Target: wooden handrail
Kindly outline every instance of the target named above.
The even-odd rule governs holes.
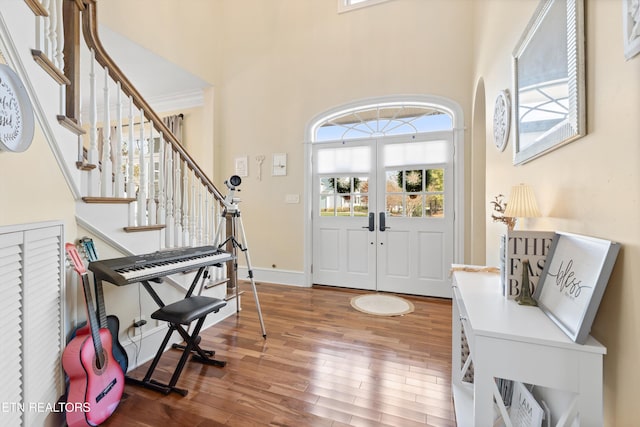
[[[40,2],[36,0],[25,0],[26,3],[36,16],[39,16],[48,17],[49,15],[48,11],[44,8]]]
[[[97,0],[84,0],[85,9],[82,14],[82,24],[84,37],[85,41],[89,48],[94,50],[95,54],[95,58],[98,63],[109,70],[109,74],[115,81],[120,83],[122,90],[126,95],[131,97],[135,106],[143,111],[144,116],[153,123],[156,129],[162,132],[165,138],[171,145],[188,167],[215,198],[219,201],[223,201],[224,197],[193,159],[186,151],[177,138],[168,128],[124,74],[108,54],[102,45],[98,34],[97,21]]]

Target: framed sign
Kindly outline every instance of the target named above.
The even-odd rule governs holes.
[[[542,426],[543,419],[545,414],[543,409],[523,383],[519,382],[514,383],[513,395],[510,408],[509,409],[509,417],[513,427],[538,427]]]
[[[25,87],[19,77],[8,65],[0,64],[0,150],[15,152],[22,152],[29,148],[33,140],[35,123],[32,105]]]
[[[573,341],[582,344],[586,341],[603,295],[620,248],[620,244],[605,240],[568,233],[557,232],[552,242],[546,262],[534,294],[539,306]]]

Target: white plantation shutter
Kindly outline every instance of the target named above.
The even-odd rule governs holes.
[[[63,390],[63,382],[60,365],[62,346],[62,325],[61,310],[64,269],[63,264],[63,228],[61,224],[46,223],[25,226],[24,230],[16,231],[16,227],[11,227],[11,232],[5,234],[0,227],[0,314],[2,346],[0,350],[0,371],[6,379],[0,385],[0,401],[15,405],[11,410],[2,412],[4,426],[43,426],[48,415],[47,411],[30,409],[30,404],[54,405]],[[24,411],[17,405],[23,405]]]
[[[10,405],[22,403],[22,384],[21,361],[22,348],[21,344],[22,280],[22,251],[23,233],[19,232],[0,235],[0,306],[1,341],[0,350],[0,370],[3,374],[3,381],[0,381],[0,402],[5,402]],[[3,421],[8,426],[21,426],[22,413],[10,406],[3,409],[2,415]]]

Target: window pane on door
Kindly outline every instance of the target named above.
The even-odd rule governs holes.
[[[368,216],[369,199],[368,190],[369,178],[365,176],[363,177],[335,177],[324,177],[320,178],[320,191],[319,212],[320,216]]]
[[[407,207],[406,211],[407,217],[423,217],[423,211],[424,195],[418,195],[412,194],[407,197],[406,202]]]
[[[403,192],[404,184],[404,173],[400,170],[387,170],[385,174],[386,175],[385,184],[385,210],[388,216],[404,216],[404,196]]]
[[[427,191],[432,192],[444,192],[444,169],[431,169],[426,171],[427,181]]]
[[[411,171],[405,171],[406,191],[412,193],[419,192],[423,191],[423,170],[409,170]]]
[[[320,195],[319,212],[321,216],[335,216],[334,190],[334,181],[329,178],[320,178]]]
[[[444,217],[444,169],[413,169],[409,170],[386,170],[386,189],[385,193],[386,213],[390,216],[399,216],[419,218],[432,217],[430,218]]]
[[[369,199],[368,192],[369,185],[369,181],[368,177],[353,177],[353,216],[368,216]]]
[[[444,195],[431,195],[426,197],[425,216],[432,217],[444,217]]]

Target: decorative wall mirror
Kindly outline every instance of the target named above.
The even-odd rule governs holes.
[[[517,45],[513,53],[514,105],[515,140],[514,149],[514,164],[522,164],[585,135],[586,129],[584,55],[584,28],[583,0],[541,0],[541,1]]]

